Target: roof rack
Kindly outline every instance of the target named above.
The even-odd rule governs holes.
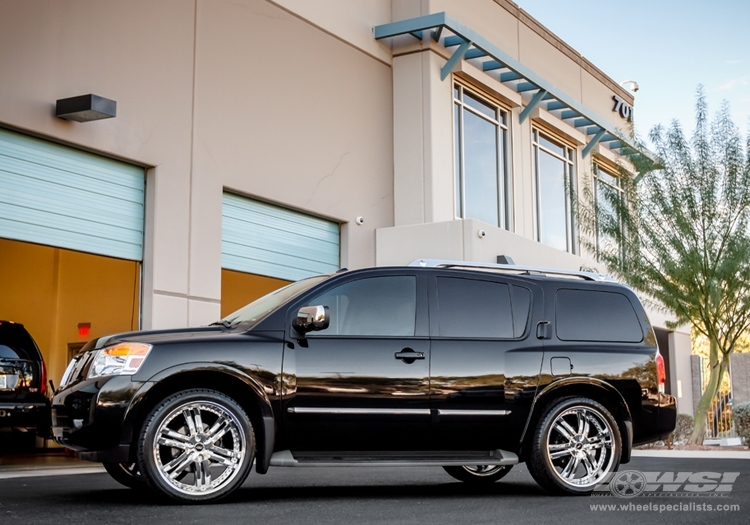
[[[541,267],[523,266],[512,264],[501,264],[487,263],[433,259],[418,259],[411,262],[408,266],[452,268],[462,268],[499,271],[531,275],[541,275],[571,277],[586,280],[594,281],[617,282],[608,275],[592,272],[545,268]]]

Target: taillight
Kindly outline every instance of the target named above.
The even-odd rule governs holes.
[[[41,384],[39,388],[39,391],[43,394],[45,394],[47,389],[47,373],[46,366],[44,361],[41,361]]]
[[[666,373],[665,362],[663,357],[658,350],[655,357],[656,368],[657,372],[657,379],[658,389],[659,393],[665,393]]]

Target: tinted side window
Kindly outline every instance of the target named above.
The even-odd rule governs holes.
[[[314,337],[318,335],[371,336],[413,336],[415,332],[416,306],[416,276],[383,276],[362,279],[341,285],[309,301],[309,305],[321,305],[328,306],[330,311],[330,325],[328,329],[307,334]]]
[[[556,330],[558,339],[570,341],[636,342],[643,341],[643,332],[636,313],[628,298],[621,293],[587,290],[559,289],[556,294]]]
[[[502,338],[514,338],[509,287],[507,284],[494,282],[459,278],[439,277],[437,281],[439,336],[451,337]]]

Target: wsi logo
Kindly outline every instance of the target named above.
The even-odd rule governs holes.
[[[642,472],[634,470],[628,470],[612,474],[595,488],[594,495],[603,495],[607,492],[617,497],[628,498],[639,496],[661,497],[676,496],[688,497],[707,496],[715,497],[725,495],[732,491],[733,485],[739,476],[740,472]]]

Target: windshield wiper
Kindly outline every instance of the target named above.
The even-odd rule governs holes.
[[[211,326],[222,326],[225,328],[233,328],[237,324],[233,322],[228,320],[223,319],[212,323],[208,325]]]

